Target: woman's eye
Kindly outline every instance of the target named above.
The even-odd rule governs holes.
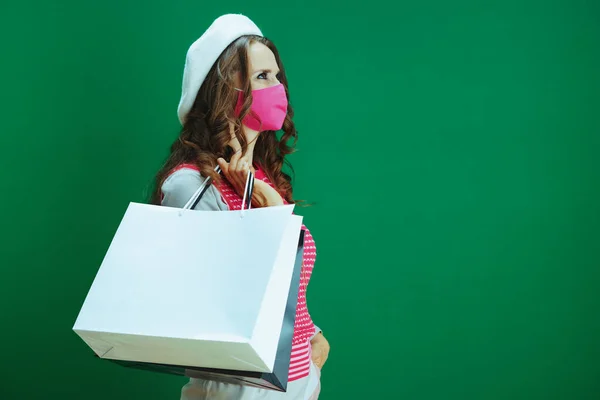
[[[263,72],[263,73],[260,74],[256,77],[259,79],[267,79],[267,74]]]

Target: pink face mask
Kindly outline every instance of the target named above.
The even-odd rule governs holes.
[[[250,109],[258,118],[256,118],[250,113],[244,118],[243,123],[249,128],[256,131],[268,131],[266,130],[276,131],[281,129],[287,113],[288,102],[285,90],[283,84],[278,84],[267,88],[254,90],[252,92],[252,103]],[[244,93],[240,91],[235,110],[235,115],[239,116],[244,99]]]

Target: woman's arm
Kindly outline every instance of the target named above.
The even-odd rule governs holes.
[[[276,206],[285,205],[282,196],[273,188],[268,184],[258,179],[254,179],[253,202],[253,207],[259,207]]]
[[[330,348],[329,343],[321,331],[311,338],[312,355],[311,357],[313,362],[318,368],[322,368],[326,362],[329,354]]]

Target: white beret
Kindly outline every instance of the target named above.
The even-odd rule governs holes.
[[[246,16],[239,14],[227,14],[221,16],[214,21],[199,39],[196,40],[190,47],[187,52],[183,76],[182,89],[182,93],[178,108],[178,117],[181,124],[183,125],[189,112],[193,105],[199,90],[208,73],[222,52],[233,42],[240,37],[246,35],[253,35],[262,36],[260,29]]]

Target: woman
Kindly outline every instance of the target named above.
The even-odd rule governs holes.
[[[156,188],[153,198],[153,203],[173,207],[182,207],[209,176],[213,181],[196,206],[196,210],[239,210],[248,173],[252,171],[256,176],[252,199],[253,207],[276,206],[294,202],[290,177],[282,171],[286,156],[294,150],[286,143],[291,139],[296,141],[297,135],[292,118],[293,112],[288,103],[287,82],[283,66],[276,48],[246,16],[230,14],[218,18],[188,50],[184,72],[182,94],[178,110],[178,116],[183,127],[179,137],[172,146],[169,158],[156,177]],[[328,357],[329,343],[312,321],[306,305],[306,288],[311,275],[316,253],[312,237],[307,229],[305,237],[305,252],[299,294],[287,391],[283,393],[250,387],[192,378],[182,389],[181,399],[317,399],[320,389],[320,370]],[[214,171],[217,164],[221,169],[223,176]],[[280,130],[284,131],[280,140],[275,133]]]

